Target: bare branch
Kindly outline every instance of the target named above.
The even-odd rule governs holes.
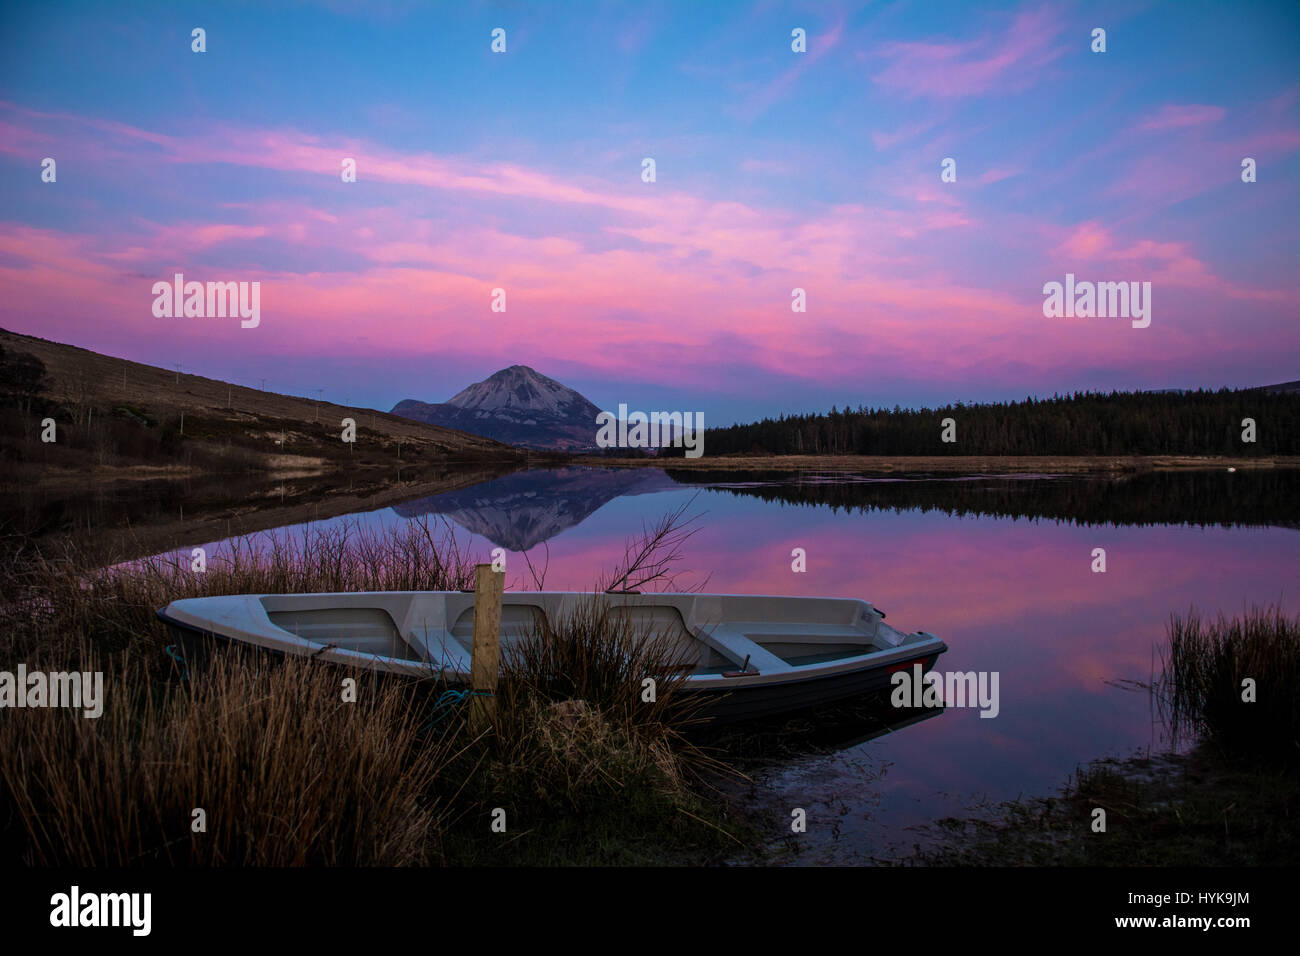
[[[680,573],[672,568],[683,556],[684,545],[700,528],[690,526],[701,518],[703,513],[688,518],[684,516],[695,500],[698,493],[677,509],[666,514],[651,526],[643,526],[643,534],[627,543],[623,562],[598,579],[597,591],[610,591],[671,590],[679,588],[677,580]],[[682,590],[696,592],[707,585],[707,576],[702,582]]]

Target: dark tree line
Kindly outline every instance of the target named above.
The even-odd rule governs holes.
[[[1004,403],[947,405],[936,409],[833,408],[826,414],[792,415],[706,431],[705,454],[836,455],[1289,455],[1300,454],[1300,395],[1223,389],[1178,393],[1122,392],[1084,393]],[[1256,442],[1243,442],[1243,419],[1254,419]],[[955,442],[942,441],[944,418],[955,421]]]

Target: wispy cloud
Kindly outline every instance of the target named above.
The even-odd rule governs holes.
[[[1153,131],[1202,126],[1219,122],[1226,116],[1227,110],[1220,106],[1191,104],[1185,105],[1167,104],[1158,111],[1140,121],[1137,128]]]
[[[877,84],[912,95],[944,99],[977,96],[997,90],[1020,90],[1033,85],[1046,67],[1064,54],[1067,47],[1058,39],[1066,26],[1057,7],[1043,6],[1017,14],[1004,28],[989,31],[976,40],[887,43],[881,45],[873,57],[885,59],[889,64],[871,77]]]

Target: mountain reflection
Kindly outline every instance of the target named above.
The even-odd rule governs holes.
[[[474,534],[511,551],[524,552],[574,526],[617,497],[669,490],[680,486],[658,469],[614,469],[571,467],[559,469],[539,469],[512,474],[466,489],[420,498],[394,506],[393,510],[401,517],[409,518],[429,514],[444,515]]]

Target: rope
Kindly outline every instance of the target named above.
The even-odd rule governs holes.
[[[165,646],[165,652],[168,656],[181,665],[182,671],[181,680],[188,681],[190,677],[188,666],[183,656],[176,652],[176,644]]]
[[[473,696],[490,697],[496,696],[488,691],[462,690],[449,689],[443,693],[435,704],[429,718],[422,729],[429,730],[433,728],[469,698]]]

